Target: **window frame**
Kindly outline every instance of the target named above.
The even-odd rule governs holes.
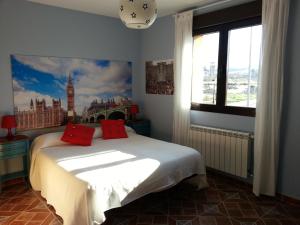
[[[254,17],[226,23],[222,24],[204,27],[193,31],[193,37],[200,35],[209,34],[209,33],[218,32],[220,33],[219,44],[218,62],[217,81],[217,86],[216,105],[196,103],[192,102],[191,106],[191,110],[211,112],[237,115],[244,116],[255,117],[256,113],[256,108],[245,107],[231,106],[226,106],[227,79],[228,48],[229,34],[230,30],[244,28],[259,25],[261,25],[261,15]]]

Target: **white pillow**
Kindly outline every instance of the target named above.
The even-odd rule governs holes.
[[[101,127],[96,127],[95,130],[93,137],[93,139],[102,137],[102,131]]]

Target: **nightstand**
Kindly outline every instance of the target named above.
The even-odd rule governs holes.
[[[140,119],[136,120],[131,120],[126,123],[126,125],[134,129],[136,132],[138,134],[150,137],[151,133],[151,124],[150,120],[144,119]]]
[[[28,176],[28,155],[29,143],[29,139],[27,136],[21,135],[17,135],[10,139],[5,138],[7,137],[1,137],[0,140],[0,163],[3,163],[4,160],[21,157],[23,157],[23,171],[19,172],[2,175],[0,173],[0,193],[1,191],[1,186],[3,182],[13,179],[22,177],[25,178]]]

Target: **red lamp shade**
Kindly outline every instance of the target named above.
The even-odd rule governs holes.
[[[139,109],[138,105],[134,104],[135,105],[131,105],[130,112],[131,110],[131,114],[135,114],[139,113]]]
[[[6,129],[12,128],[16,128],[17,126],[16,120],[14,115],[7,115],[2,117],[2,122],[1,127],[4,128],[8,128]]]
[[[16,120],[14,115],[5,115],[7,116],[3,116],[2,119],[1,127],[3,128],[7,128],[8,129],[7,138],[13,138],[13,135],[11,131],[12,128],[16,128],[17,126]]]

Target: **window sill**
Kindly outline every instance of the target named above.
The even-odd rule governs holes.
[[[232,106],[228,106],[220,107],[215,105],[201,104],[197,104],[193,103],[191,106],[191,110],[197,111],[201,111],[217,113],[229,114],[242,116],[255,117],[256,113],[256,109],[254,108],[236,107]]]

